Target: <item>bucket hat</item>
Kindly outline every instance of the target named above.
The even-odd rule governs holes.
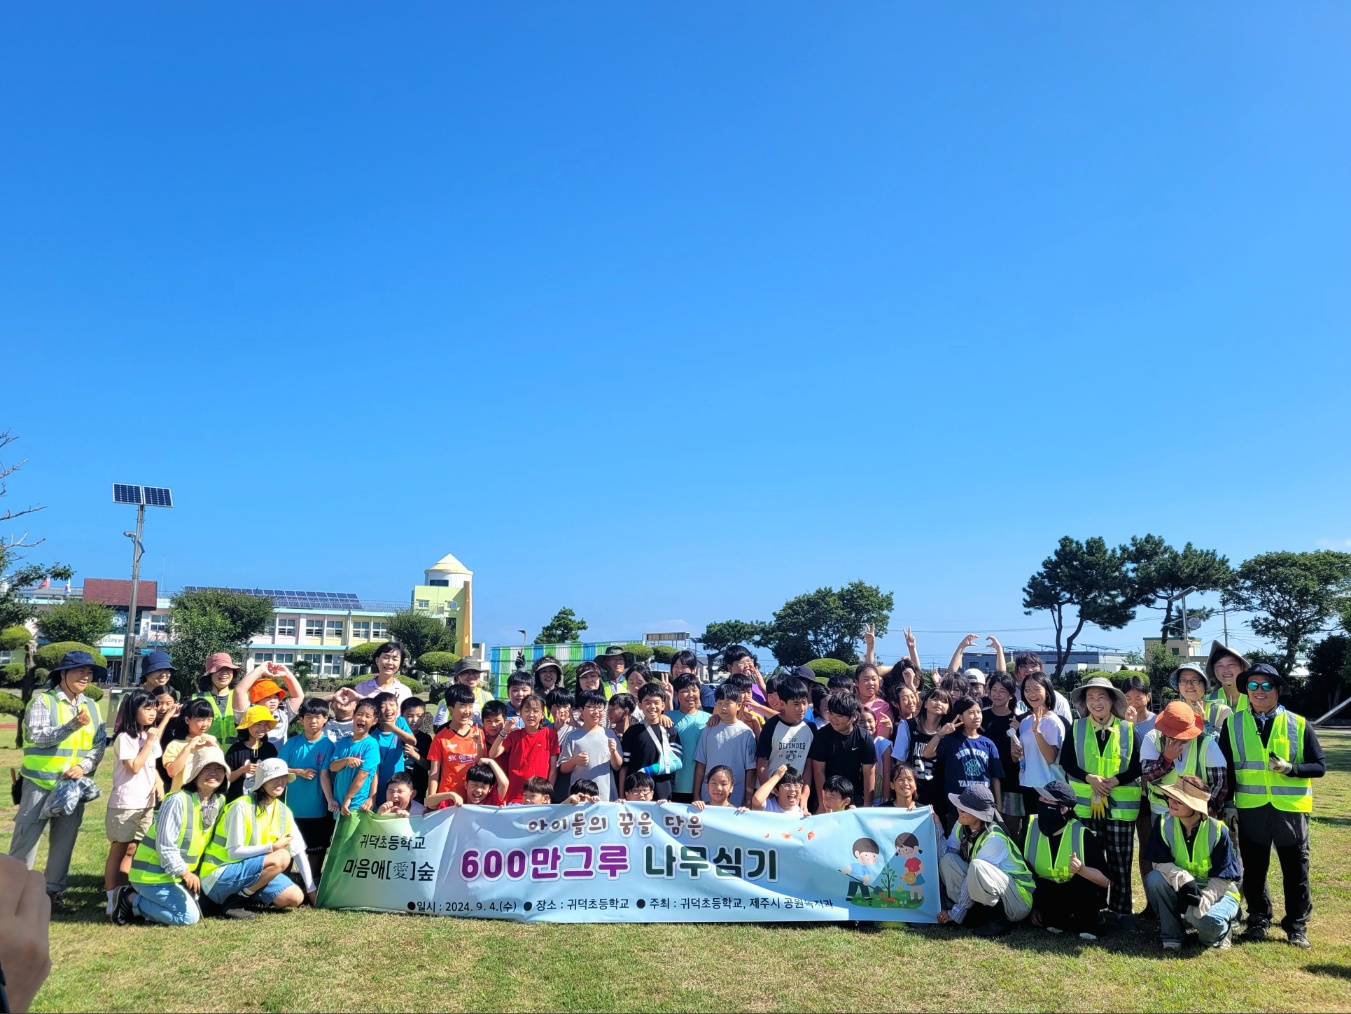
[[[184,784],[191,782],[200,774],[203,769],[213,763],[225,768],[228,776],[229,768],[224,753],[219,746],[207,746],[194,751],[189,757],[183,776]]]
[[[1075,807],[1078,801],[1072,788],[1064,780],[1053,780],[1042,786],[1038,791],[1040,795],[1049,799],[1062,806]]]
[[[984,783],[965,788],[961,793],[949,793],[948,797],[953,806],[987,822],[996,822],[999,818],[991,791]]]
[[[243,730],[261,722],[268,722],[273,729],[277,724],[277,719],[273,712],[265,706],[260,704],[256,704],[247,709],[236,724],[237,730]]]
[[[1070,699],[1074,708],[1082,714],[1087,714],[1084,705],[1084,701],[1087,691],[1091,689],[1102,689],[1108,691],[1113,700],[1112,711],[1116,718],[1124,719],[1127,706],[1125,695],[1111,681],[1104,677],[1093,677],[1078,686],[1071,692]]]
[[[239,672],[241,668],[233,659],[228,652],[218,652],[209,656],[206,663],[204,673],[209,675],[217,671],[227,669]]]
[[[531,673],[537,676],[539,672],[543,669],[551,667],[557,670],[560,678],[562,674],[562,666],[558,659],[551,655],[544,655],[532,662]]]
[[[50,670],[50,675],[55,677],[61,672],[83,666],[88,666],[94,670],[95,677],[101,680],[107,677],[107,669],[97,663],[91,653],[84,651],[72,651],[66,653],[62,658],[60,664]]]
[[[1190,705],[1183,701],[1172,701],[1157,715],[1154,728],[1163,736],[1180,741],[1188,741],[1202,734],[1205,723],[1203,716],[1196,714]]]
[[[1249,661],[1241,654],[1217,640],[1213,640],[1205,665],[1205,671],[1212,684],[1218,681],[1214,671],[1215,663],[1225,655],[1233,656],[1240,664],[1242,671],[1250,667]]]
[[[279,757],[274,757],[261,761],[255,770],[254,779],[254,785],[260,787],[272,780],[281,777],[285,777],[288,783],[294,781],[296,776],[289,773],[287,761]]]
[[[249,697],[251,704],[256,704],[275,696],[286,696],[286,691],[275,681],[269,678],[259,678],[249,689]]]
[[[1201,677],[1207,692],[1212,684],[1212,679],[1201,666],[1191,663],[1186,663],[1174,669],[1170,674],[1168,679],[1170,687],[1174,690],[1178,690],[1178,681],[1182,672],[1187,671],[1192,672]]]
[[[170,656],[167,651],[157,649],[146,655],[142,661],[142,679],[147,674],[158,671],[168,670],[172,673],[177,671],[172,665]]]
[[[1158,789],[1166,795],[1179,801],[1204,816],[1208,814],[1210,800],[1208,790],[1204,782],[1192,775],[1182,775],[1172,783],[1158,785]]]

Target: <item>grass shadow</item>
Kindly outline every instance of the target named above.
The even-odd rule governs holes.
[[[1305,971],[1319,975],[1342,979],[1351,980],[1351,966],[1336,964],[1313,964],[1305,966]]]

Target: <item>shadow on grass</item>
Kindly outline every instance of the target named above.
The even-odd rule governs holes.
[[[1351,980],[1351,966],[1336,964],[1314,964],[1305,966],[1305,971],[1315,974],[1327,976],[1340,979]]]

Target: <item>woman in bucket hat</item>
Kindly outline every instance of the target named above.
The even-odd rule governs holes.
[[[198,690],[193,699],[202,699],[211,703],[214,717],[208,732],[221,744],[231,743],[235,739],[236,729],[232,686],[241,669],[227,652],[216,652],[207,658],[203,674],[198,680]]]
[[[170,656],[167,651],[157,649],[144,656],[141,665],[142,670],[141,681],[142,688],[154,694],[160,687],[166,687],[176,670],[172,665]],[[170,692],[176,701],[179,695],[171,686]]]
[[[253,905],[283,909],[297,908],[307,897],[313,904],[315,885],[306,854],[306,843],[289,808],[281,798],[294,775],[289,774],[286,762],[274,757],[259,763],[256,775],[257,786],[251,793],[228,803],[203,853],[200,869],[202,890],[211,901],[226,910]],[[304,885],[304,893],[285,873],[294,862]]]
[[[961,924],[976,927],[975,934],[985,937],[999,936],[1010,931],[1010,924],[1026,918],[1032,909],[1034,880],[1017,845],[1006,834],[1000,822],[993,795],[987,786],[978,784],[948,795],[958,816],[950,834],[943,837],[938,817],[934,817],[940,852],[939,869],[946,909],[939,913],[938,920],[941,925]]]
[[[1061,750],[1060,761],[1077,799],[1076,816],[1102,841],[1111,883],[1109,906],[1120,929],[1132,928],[1132,881],[1134,854],[1134,826],[1141,808],[1140,767],[1140,746],[1133,724],[1124,720],[1127,704],[1124,694],[1105,677],[1093,677],[1076,687],[1070,701],[1082,717],[1076,719]]]
[[[1208,815],[1211,797],[1204,782],[1192,775],[1184,775],[1160,789],[1168,801],[1168,811],[1157,823],[1147,851],[1154,870],[1145,877],[1144,890],[1159,918],[1162,950],[1173,953],[1181,950],[1186,926],[1194,927],[1202,945],[1221,949],[1230,947],[1231,931],[1239,912],[1238,878],[1241,874],[1238,857],[1224,824]]]
[[[130,887],[121,890],[112,918],[119,926],[138,919],[165,925],[194,925],[201,917],[198,899],[201,888],[197,870],[202,853],[215,828],[224,800],[220,791],[229,775],[225,757],[218,747],[210,744],[189,755],[182,788],[170,793],[163,802],[150,829],[134,853],[130,874]]]
[[[1179,695],[1203,720],[1205,733],[1210,736],[1218,735],[1225,722],[1232,713],[1232,709],[1224,703],[1207,700],[1207,693],[1210,687],[1210,681],[1204,669],[1199,666],[1188,663],[1175,668],[1169,676],[1169,684]]]
[[[452,675],[453,682],[468,687],[474,695],[473,717],[476,724],[480,724],[483,705],[494,699],[492,693],[485,687],[481,685],[481,679],[486,669],[482,663],[473,658],[464,658],[455,664]],[[434,729],[439,730],[451,720],[449,708],[444,698],[438,707],[433,722]]]
[[[106,678],[106,668],[97,664],[90,652],[70,651],[50,673],[50,688],[34,693],[23,718],[22,788],[8,854],[24,861],[32,870],[41,836],[50,822],[51,832],[46,869],[46,887],[54,914],[68,914],[74,910],[60,898],[67,885],[70,860],[84,814],[83,800],[70,815],[42,816],[43,806],[61,779],[79,779],[93,775],[106,748],[106,731],[97,703],[83,694],[93,678]]]
[[[1216,640],[1212,644],[1205,665],[1205,671],[1213,688],[1206,695],[1206,700],[1226,704],[1233,713],[1248,708],[1248,699],[1239,685],[1239,676],[1250,667],[1246,657]]]

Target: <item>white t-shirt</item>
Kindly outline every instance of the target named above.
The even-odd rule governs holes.
[[[134,760],[145,746],[147,738],[144,734],[134,737],[125,732],[115,737],[114,756],[117,763],[113,776],[113,784],[107,805],[111,808],[143,809],[152,806],[154,802],[153,795],[158,776],[156,761],[163,751],[158,741],[153,744],[145,763],[138,773],[134,774],[122,763]]]
[[[1020,787],[1028,789],[1040,789],[1049,782],[1066,779],[1061,764],[1045,760],[1033,729],[1034,718],[1029,713],[1019,725],[1019,738],[1023,751],[1023,758],[1020,764]],[[1042,716],[1040,728],[1043,739],[1058,750],[1064,739],[1065,725],[1057,714]]]
[[[777,800],[772,794],[767,801],[762,812],[780,814],[786,814],[793,817],[802,818],[806,816],[800,804],[795,804],[791,810],[784,810],[777,802]]]
[[[782,765],[792,768],[800,775],[807,775],[807,758],[815,733],[811,726],[804,721],[791,726],[775,715],[761,732],[757,753],[761,753],[768,745],[767,772],[772,772]]]
[[[1224,768],[1226,763],[1215,737],[1197,737],[1187,742],[1178,758],[1174,762],[1174,769],[1187,771],[1197,742],[1203,742],[1205,751],[1202,768]],[[1155,729],[1151,729],[1141,742],[1140,755],[1141,763],[1156,761],[1162,756],[1163,736]],[[1158,803],[1151,794],[1150,799],[1151,810],[1156,816],[1168,813],[1167,803]],[[1204,781],[1205,776],[1203,771],[1201,776]]]
[[[354,689],[354,693],[361,698],[372,698],[383,692],[389,692],[395,695],[397,704],[401,706],[404,700],[413,695],[410,690],[397,676],[387,687],[381,688],[374,676],[357,684]]]

